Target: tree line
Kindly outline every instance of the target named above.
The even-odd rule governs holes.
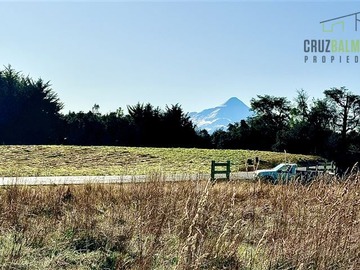
[[[201,139],[197,134],[194,126],[189,117],[178,104],[168,106],[163,110],[150,104],[138,104],[126,107],[129,113],[125,115],[122,109],[105,114],[99,112],[99,105],[95,104],[92,109],[87,112],[70,112],[66,114],[60,112],[65,107],[51,87],[50,82],[46,82],[41,79],[35,80],[14,70],[10,65],[0,72],[0,143],[5,144],[62,144],[85,145],[110,145],[172,147],[195,147],[201,144]]]
[[[88,112],[75,112],[61,113],[64,105],[52,89],[50,83],[39,79],[35,80],[14,70],[11,66],[6,66],[0,73],[0,144],[57,144],[90,145],[151,146],[158,147],[184,147],[246,149],[280,151],[296,153],[320,155],[336,161],[340,166],[345,167],[358,161],[360,156],[360,96],[352,93],[344,87],[325,90],[323,99],[311,99],[304,90],[297,91],[297,97],[292,103],[286,97],[263,96],[259,95],[251,100],[252,116],[237,123],[229,124],[226,130],[218,130],[211,134],[204,130],[198,130],[179,104],[166,106],[164,110],[149,103],[127,106],[127,115],[120,107],[117,111],[104,114],[99,113],[99,105],[95,104]]]
[[[275,97],[266,95],[251,99],[251,105],[254,115],[245,120],[229,125],[226,131],[218,130],[212,136],[213,142],[217,148],[232,148],[281,151],[285,150],[292,153],[310,154],[319,155],[329,159],[335,160],[340,168],[345,169],[360,161],[360,96],[354,94],[344,87],[332,88],[324,91],[324,98],[311,100],[304,90],[297,91],[297,96],[293,104],[286,97]]]

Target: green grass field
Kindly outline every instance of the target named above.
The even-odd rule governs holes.
[[[317,157],[311,156],[288,154],[262,151],[236,150],[212,150],[206,149],[164,148],[129,147],[97,146],[91,146],[87,147],[79,146],[0,146],[0,176],[58,176],[81,175],[132,175],[158,173],[170,174],[175,173],[183,174],[204,173],[209,173],[211,160],[221,162],[231,160],[231,171],[245,170],[245,161],[249,158],[259,157],[261,161],[261,167],[266,168],[271,167],[285,160],[293,162],[316,159]]]

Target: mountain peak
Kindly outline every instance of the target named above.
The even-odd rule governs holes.
[[[236,97],[232,97],[223,104],[219,106],[212,108],[206,109],[198,113],[194,112],[189,114],[190,117],[194,124],[200,129],[206,129],[210,133],[211,133],[218,129],[227,129],[228,124],[241,121],[241,120],[245,119],[251,115],[249,107],[244,104],[241,100]]]
[[[242,101],[236,97],[231,97],[231,98],[227,100],[224,104],[224,105],[231,104],[242,103]]]
[[[236,97],[232,97],[226,101],[223,105],[224,106],[238,106],[241,107],[239,106],[243,107],[246,106],[248,108],[241,100]]]

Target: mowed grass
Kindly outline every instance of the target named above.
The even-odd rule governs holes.
[[[133,175],[158,173],[167,174],[184,174],[209,173],[210,169],[211,159],[220,162],[231,160],[231,171],[245,170],[245,161],[249,158],[259,157],[261,161],[261,167],[266,168],[271,167],[285,160],[293,162],[318,159],[317,157],[311,156],[288,154],[260,151],[238,150],[218,150],[200,149],[170,148],[126,147],[100,146],[91,146],[87,147],[81,146],[0,146],[0,176],[58,176],[81,175]]]
[[[231,181],[213,184],[205,181],[162,182],[158,176],[150,176],[147,183],[110,185],[94,184],[74,186],[48,186],[40,187],[13,186],[0,189],[0,269],[275,269],[359,269],[360,261],[360,193],[360,173],[354,173],[345,179],[319,178],[308,186],[295,183],[275,186],[269,184]]]

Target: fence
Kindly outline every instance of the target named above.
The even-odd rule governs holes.
[[[326,171],[335,172],[336,168],[335,163],[333,162],[328,162],[324,161],[326,162],[316,162],[316,164],[312,166],[307,166],[307,170],[324,171]]]

